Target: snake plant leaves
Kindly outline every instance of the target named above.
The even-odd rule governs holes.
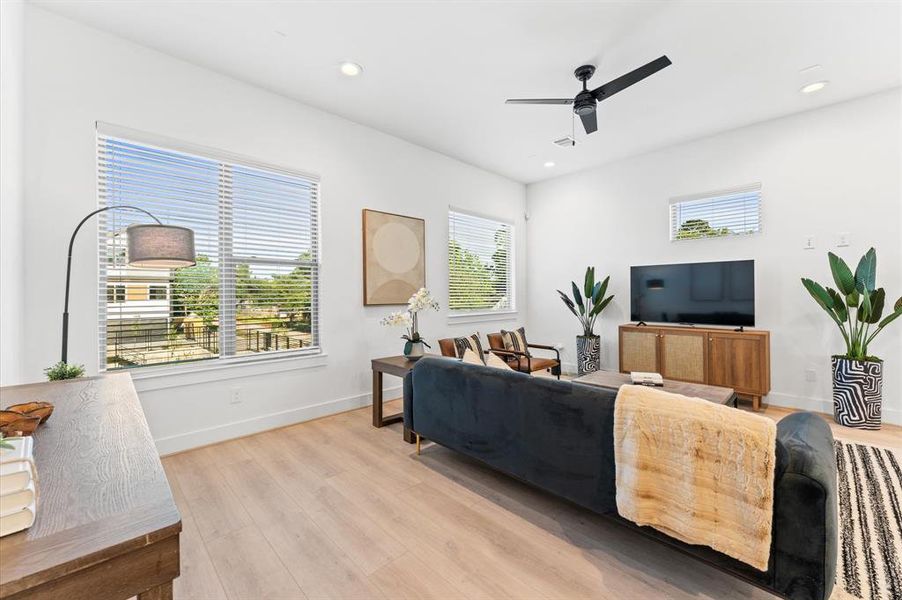
[[[848,311],[845,302],[838,292],[832,288],[826,288],[826,289],[833,302],[833,309],[840,320],[845,321],[848,316]]]
[[[859,292],[866,290],[870,292],[874,291],[876,278],[876,252],[872,246],[860,260],[855,272],[855,285]]]
[[[847,296],[855,290],[855,277],[848,266],[843,259],[831,252],[829,252],[828,259],[833,277],[840,292]]]
[[[833,300],[827,291],[819,284],[808,278],[802,278],[801,280],[803,285],[819,305],[824,309],[832,314],[833,304]]]
[[[585,308],[581,294],[579,288],[575,282],[571,282],[574,299],[576,304],[579,308],[579,312],[582,316],[585,314]]]

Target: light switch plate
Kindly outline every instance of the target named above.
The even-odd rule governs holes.
[[[815,248],[815,242],[816,244],[815,235],[810,234],[805,237],[803,249],[810,250]]]
[[[848,247],[850,244],[850,234],[847,232],[840,232],[838,235],[837,247]]]

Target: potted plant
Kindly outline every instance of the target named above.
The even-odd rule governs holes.
[[[876,251],[871,247],[860,260],[854,273],[842,259],[833,253],[828,253],[829,264],[837,289],[823,286],[807,278],[802,278],[802,283],[814,299],[836,323],[846,345],[846,353],[832,357],[834,420],[841,425],[865,429],[879,429],[881,424],[883,360],[869,354],[869,345],[883,329],[902,314],[902,296],[895,303],[890,314],[883,316],[886,299],[885,289],[876,287]]]
[[[578,376],[598,370],[600,361],[600,337],[594,334],[594,327],[597,318],[615,296],[604,297],[609,283],[610,275],[600,282],[595,282],[595,267],[588,267],[585,275],[582,295],[576,282],[571,282],[572,287],[573,299],[562,291],[557,290],[564,303],[580,322],[583,329],[583,335],[577,336]]]
[[[387,326],[398,326],[405,327],[407,331],[401,338],[406,340],[403,352],[406,357],[411,360],[417,360],[425,354],[424,347],[431,348],[420,335],[418,328],[418,313],[426,309],[439,310],[439,305],[426,288],[421,288],[409,298],[407,310],[398,311],[382,319],[381,324]]]
[[[60,361],[47,368],[44,371],[49,381],[54,381],[78,378],[84,376],[85,370],[83,365],[68,363]]]

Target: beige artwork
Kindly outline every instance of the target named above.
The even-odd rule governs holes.
[[[411,295],[425,285],[425,223],[423,219],[364,209],[363,217],[364,301],[364,305],[387,305],[406,304]]]

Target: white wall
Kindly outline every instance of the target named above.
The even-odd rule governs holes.
[[[24,3],[16,0],[0,2],[0,217],[0,340],[0,385],[7,385],[21,380],[23,363],[21,350],[23,341],[21,319],[24,303],[25,272],[21,259],[23,248],[24,200],[23,182],[24,68]]]
[[[832,412],[830,354],[842,351],[842,338],[834,325],[802,288],[798,278],[808,276],[823,282],[832,281],[825,253],[833,250],[853,265],[869,246],[877,247],[879,281],[893,301],[902,294],[902,225],[900,184],[900,92],[896,90],[755,125],[610,164],[606,166],[528,186],[528,320],[531,339],[566,342],[566,362],[574,363],[577,324],[553,291],[582,276],[587,265],[596,265],[598,273],[611,274],[615,299],[602,318],[603,360],[608,368],[617,368],[617,326],[629,321],[629,266],[634,265],[726,259],[756,259],[757,324],[772,333],[772,391],[768,399],[772,404]],[[762,233],[746,238],[669,242],[668,198],[731,187],[762,182]],[[902,323],[896,323],[871,345],[871,352],[885,359],[884,420],[902,424]],[[851,246],[837,249],[837,233],[849,232]],[[816,250],[803,250],[805,235],[816,235]],[[815,369],[816,381],[806,382],[805,369]]]
[[[447,208],[452,205],[515,222],[519,316],[490,323],[450,325],[446,313],[426,315],[420,326],[428,340],[449,334],[509,327],[525,316],[525,186],[384,134],[205,70],[33,7],[27,7],[27,78],[25,269],[42,275],[27,280],[24,325],[29,334],[24,350],[26,380],[39,380],[43,367],[57,360],[65,249],[71,229],[83,215],[95,208],[95,121],[102,121],[223,150],[321,175],[323,200],[322,341],[328,356],[314,361],[291,361],[137,380],[136,384],[153,433],[163,453],[369,403],[370,358],[400,353],[399,331],[381,328],[377,321],[392,309],[362,307],[361,208],[371,208],[426,218],[427,235],[427,284],[446,305]],[[97,371],[97,296],[96,229],[85,229],[74,258],[69,360],[85,363],[91,372]],[[231,391],[240,388],[241,404],[229,405]],[[354,94],[354,82],[349,79],[347,93]]]

